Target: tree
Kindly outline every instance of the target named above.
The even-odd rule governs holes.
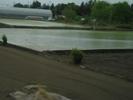
[[[133,4],[131,4],[131,11],[133,11]]]
[[[121,24],[127,24],[131,22],[132,16],[131,10],[129,4],[126,2],[118,2],[120,3],[113,4],[112,13],[112,18],[113,22],[115,22]]]
[[[23,4],[19,3],[17,3],[13,5],[15,6],[13,7],[23,8],[24,7]]]
[[[91,14],[91,10],[94,4],[94,1],[93,0],[89,0],[91,1],[84,3],[83,1],[79,7],[78,5],[78,10],[77,14],[81,16],[90,16]]]
[[[33,8],[41,8],[41,3],[38,1],[34,1],[31,5],[30,7]]]
[[[96,0],[91,0],[88,2],[88,6],[90,13],[89,11],[89,15],[91,15],[92,9],[94,5],[96,2]]]
[[[51,10],[55,9],[55,7],[53,3],[52,4],[50,7]]]
[[[65,4],[58,4],[57,6],[56,4],[55,11],[56,15],[62,15],[62,12],[65,8],[66,7],[68,6]]]
[[[79,8],[79,14],[80,16],[84,16],[86,11],[84,2],[82,2]]]
[[[52,12],[52,17],[55,18],[55,7],[53,3],[52,4],[50,8]]]
[[[29,6],[30,5],[27,4],[23,5],[23,8],[29,8]]]
[[[131,4],[131,8],[132,16],[132,24],[133,22],[133,4]]]
[[[93,5],[92,10],[91,17],[95,19],[100,23],[109,23],[111,14],[111,6],[108,2],[102,1],[97,1],[99,2],[95,2],[94,7]]]
[[[50,7],[50,6],[44,3],[41,8],[44,9],[49,9]]]
[[[76,16],[76,11],[74,10],[70,7],[66,7],[63,11],[63,15],[66,17],[67,21],[72,21]]]

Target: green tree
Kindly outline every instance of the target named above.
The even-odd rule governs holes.
[[[49,9],[50,7],[50,6],[44,3],[41,8],[44,9]]]
[[[41,3],[38,1],[34,1],[31,5],[30,7],[33,8],[41,8]]]
[[[53,3],[52,4],[50,7],[50,8],[52,12],[52,17],[55,18],[55,14],[56,16],[55,11],[55,7]]]
[[[132,24],[133,22],[133,4],[131,4],[131,8],[132,16]]]
[[[68,6],[65,4],[58,4],[57,6],[56,4],[55,10],[55,14],[58,15],[62,15],[62,12],[65,8],[66,7]]]
[[[127,24],[131,22],[132,16],[131,10],[129,4],[126,2],[118,2],[120,3],[113,4],[112,8],[113,6],[112,11],[112,18],[113,22],[121,24]]]
[[[85,13],[86,11],[84,2],[82,2],[79,8],[79,15],[81,16],[85,16]]]
[[[92,7],[94,6],[94,2],[95,1],[91,0],[87,3],[86,4],[86,12],[87,10],[86,15],[88,16],[92,15],[91,14]]]
[[[133,4],[131,4],[131,10],[133,13]]]
[[[109,23],[110,18],[111,14],[111,6],[108,2],[102,1],[97,1],[96,3],[95,1],[94,7],[93,5],[92,10],[91,17],[95,19],[100,23]]]
[[[66,7],[63,11],[63,15],[66,17],[67,21],[71,21],[75,19],[74,18],[76,17],[76,11],[74,10],[70,7]]]
[[[83,1],[79,7],[79,12],[77,13],[81,16],[90,16],[92,7],[94,3],[94,1],[93,0],[89,0],[91,1],[84,3]]]
[[[15,5],[14,3],[14,7],[23,8],[24,6],[24,5],[20,3],[16,3]]]

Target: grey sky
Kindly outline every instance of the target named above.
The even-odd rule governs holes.
[[[11,6],[15,3],[21,2],[21,3],[25,4],[29,4],[35,0],[0,0],[0,6]],[[85,1],[86,2],[90,0],[37,0],[43,3],[49,3],[47,4],[51,3],[49,4],[53,3],[57,4],[58,3],[63,3],[74,2],[78,4],[79,4],[83,1]],[[126,1],[130,3],[133,3],[133,0],[105,0],[103,1],[107,1],[112,3],[114,2],[118,2],[121,1],[119,2]]]

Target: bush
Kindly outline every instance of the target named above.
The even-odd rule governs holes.
[[[120,24],[122,25],[117,25],[116,28],[127,29],[132,29],[132,25],[124,24]]]
[[[6,35],[3,35],[2,38],[2,43],[4,46],[7,45],[7,39]]]
[[[73,61],[75,64],[80,64],[81,63],[83,58],[83,54],[80,50],[76,49],[72,49],[71,54]]]

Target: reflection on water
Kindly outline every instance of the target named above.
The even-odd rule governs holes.
[[[33,29],[8,29],[4,28],[6,29],[0,29],[0,36],[3,36],[1,35],[6,34],[9,42],[15,44],[30,48],[41,51],[44,50],[66,50],[74,48],[85,49],[102,49],[121,48],[133,48],[133,32],[111,32],[95,31],[91,31],[67,30],[51,30]]]

